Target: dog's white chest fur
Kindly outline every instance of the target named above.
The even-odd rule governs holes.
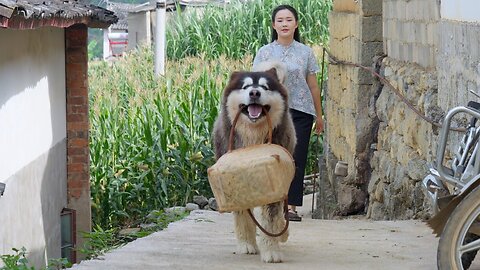
[[[242,121],[242,122],[237,124],[236,130],[242,142],[243,146],[247,146],[252,145],[265,143],[266,140],[268,135],[268,125],[264,125],[252,127],[253,126],[249,124]]]

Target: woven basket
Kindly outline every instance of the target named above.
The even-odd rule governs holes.
[[[235,125],[240,113],[240,111],[235,118],[231,129],[229,145],[229,151],[218,159],[216,163],[208,169],[208,178],[219,208],[220,212],[234,211],[247,209],[283,200],[287,197],[289,188],[295,172],[295,166],[294,161],[291,155],[286,149],[279,145],[271,144],[272,138],[272,131],[270,118],[267,113],[267,120],[269,124],[269,143],[250,146],[243,148],[232,150],[233,140],[233,133]]]

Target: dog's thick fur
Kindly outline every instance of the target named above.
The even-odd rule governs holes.
[[[215,123],[213,136],[215,155],[217,159],[228,151],[228,140],[233,121],[238,111],[244,106],[235,128],[234,149],[250,145],[265,143],[267,139],[267,135],[269,130],[265,115],[259,108],[264,107],[270,116],[273,130],[272,143],[280,145],[293,154],[296,141],[295,131],[288,107],[288,92],[279,80],[279,76],[283,80],[285,73],[283,66],[275,62],[269,62],[261,65],[253,72],[233,72],[223,95],[220,113]],[[285,242],[288,238],[288,231],[278,237],[270,237],[261,232],[259,237],[258,246],[256,239],[256,227],[246,210],[234,212],[235,231],[238,242],[238,253],[249,254],[255,254],[259,251],[264,262],[282,262],[282,255],[280,251],[279,242]],[[253,212],[260,224],[270,233],[279,233],[285,226],[285,220],[283,212],[283,201],[255,208]],[[247,109],[248,105],[252,107]]]

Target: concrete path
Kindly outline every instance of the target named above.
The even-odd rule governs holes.
[[[266,264],[260,261],[260,255],[235,255],[236,242],[233,230],[232,215],[200,210],[194,211],[186,219],[170,224],[167,229],[137,240],[109,253],[97,260],[85,261],[71,269],[80,270],[100,269],[105,270],[140,269],[144,270],[155,269],[203,269],[207,270],[224,269],[289,269],[314,270],[323,269],[334,270],[349,269],[388,270],[400,269],[429,270],[436,269],[436,250],[438,241],[427,226],[420,221],[373,221],[361,219],[333,220],[323,220],[311,219],[307,208],[311,208],[311,203],[307,203],[299,210],[304,216],[302,222],[290,222],[290,239],[282,246],[284,253],[284,262],[277,264]]]

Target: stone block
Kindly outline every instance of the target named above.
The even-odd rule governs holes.
[[[389,55],[388,52],[391,51],[392,41],[389,39],[384,39],[383,46],[384,52],[388,55]]]
[[[381,14],[376,16],[364,17],[362,20],[362,41],[365,42],[380,42],[383,40],[382,33],[382,28],[383,24]]]
[[[400,43],[399,48],[399,58],[398,56],[397,60],[408,62],[411,61],[413,57],[411,56],[413,55],[412,48],[412,44],[407,42],[403,43]]]
[[[393,25],[392,26],[393,29],[391,30],[395,33],[393,39],[400,42],[404,42],[405,40],[405,33],[406,29],[405,28],[405,22],[401,21],[394,21]]]
[[[325,108],[326,113],[327,111],[328,119],[328,123],[331,125],[328,125],[327,132],[327,136],[328,134],[329,138],[334,138],[340,136],[340,131],[341,125],[340,125],[336,123],[341,123],[340,120],[339,115],[340,115],[338,107],[332,100],[327,100]]]
[[[377,117],[378,117],[380,121],[384,122],[386,124],[391,116],[394,107],[392,101],[391,103],[392,97],[392,96],[388,89],[385,89],[388,87],[384,87],[376,102],[376,107]]]
[[[358,92],[358,85],[351,83],[348,88],[344,91],[344,94],[339,104],[342,108],[353,111],[356,111],[357,103],[356,98],[356,94],[354,93]]]
[[[355,120],[355,114],[353,110],[349,109],[348,109],[344,111],[344,115],[342,115],[343,119],[341,119],[343,124],[344,129],[343,127],[341,130],[341,134],[345,137],[347,143],[350,147],[351,153],[353,153],[355,148],[354,149],[355,135],[355,123],[354,118]]]
[[[383,41],[387,40],[393,37],[393,33],[391,32],[389,28],[392,21],[384,18],[382,22],[382,32],[383,30],[382,39]]]
[[[360,9],[358,1],[352,0],[334,0],[333,3],[333,11],[338,12],[357,13],[358,13]]]
[[[416,53],[412,60],[417,63],[423,67],[427,68],[431,67],[435,67],[435,63],[434,48],[431,47],[427,45],[419,44],[414,44],[414,49],[412,50]]]
[[[376,187],[374,194],[373,192],[373,197],[376,202],[384,203],[384,196],[385,182],[383,181],[379,181],[377,186]]]
[[[348,37],[354,36],[355,37],[360,38],[361,34],[361,21],[362,17],[357,14],[351,13],[331,12],[329,16],[329,25],[331,38],[342,40]]]
[[[385,205],[382,203],[375,201],[371,201],[369,206],[367,214],[367,218],[374,220],[383,220],[388,219],[386,213]]]
[[[407,20],[406,19],[406,2],[402,0],[398,1],[394,1],[395,5],[395,16],[398,20],[403,21]]]
[[[424,45],[427,45],[428,41],[427,32],[427,24],[425,23],[420,22],[414,24],[415,40],[416,43],[420,43]]]
[[[353,214],[357,214],[364,211],[366,205],[367,195],[364,191],[354,186],[340,184],[338,191],[338,204],[339,212],[344,215]]]
[[[378,164],[376,167],[377,169],[373,172],[378,173],[380,180],[386,183],[388,182],[387,178],[391,175],[394,168],[392,161],[389,157],[389,153],[385,150],[379,150],[375,152],[375,157],[376,155],[378,160]]]
[[[405,112],[405,120],[402,124],[403,128],[400,131],[404,139],[404,143],[408,146],[413,148],[417,148],[418,146],[417,137],[416,135],[418,131],[418,127],[420,118],[413,111],[409,109],[408,108]]]
[[[360,112],[365,113],[365,116],[368,116],[368,107],[370,103],[370,97],[376,93],[377,89],[373,88],[372,85],[359,85],[357,89],[358,90],[355,96],[357,105],[357,112]]]
[[[438,27],[436,22],[434,23],[431,22],[426,24],[426,30],[427,40],[427,44],[431,46],[435,46],[437,43],[439,34],[437,31]]]
[[[354,63],[358,63],[360,58],[360,49],[361,45],[360,40],[352,36],[350,36],[342,40],[336,39],[330,39],[330,52],[333,56],[339,60],[344,61],[352,62]]]
[[[413,180],[416,181],[421,181],[428,173],[428,166],[427,161],[419,157],[411,160],[407,163],[406,168],[407,175]]]
[[[369,194],[375,192],[376,188],[380,181],[381,183],[381,172],[375,171],[371,173],[372,174],[368,184],[368,189],[367,189]]]
[[[411,1],[399,0],[401,1],[405,1],[405,9],[406,15],[405,19],[408,21],[412,21],[415,20],[416,14],[416,9],[418,9],[417,0],[409,0]]]
[[[390,51],[385,52],[390,56],[390,57],[395,59],[400,60],[400,51],[401,45],[399,41],[397,40],[392,40],[391,42]]]
[[[381,55],[384,53],[383,50],[383,42],[379,41],[381,42],[373,42],[363,43],[362,47],[361,48],[361,60],[362,58],[361,64],[365,66],[370,66],[373,64],[373,60],[375,56]]]
[[[383,10],[382,11],[383,6],[382,4],[382,0],[363,0],[359,3],[361,3],[362,7],[361,7],[363,15],[364,16],[382,16]]]
[[[341,98],[341,92],[344,87],[341,83],[341,79],[343,75],[343,71],[347,69],[343,66],[339,65],[329,65],[328,70],[329,74],[329,78],[327,84],[329,90],[328,93],[327,98],[332,99],[339,103]]]
[[[359,118],[357,116],[357,119],[355,123],[356,135],[356,140],[354,145],[355,147],[355,153],[360,153],[364,152],[369,148],[370,144],[374,139],[373,136],[377,137],[376,136],[376,134],[373,134],[372,131],[373,126],[372,119],[368,118],[369,117]]]
[[[330,149],[335,156],[338,156],[339,159],[345,160],[345,157],[350,156],[352,156],[352,154],[349,150],[348,143],[347,145],[345,137],[336,137],[329,141]],[[334,167],[334,166],[331,169],[333,173]]]
[[[389,36],[387,38],[384,34],[384,38],[386,38],[394,40],[398,40],[399,27],[399,23],[397,20],[391,19],[392,20],[387,20],[388,24],[384,26],[387,27],[388,27]]]
[[[415,0],[414,3],[413,7],[414,9],[414,20],[418,22],[424,22],[428,20],[429,15],[427,11],[430,6],[429,5],[428,0],[427,1],[423,0]]]
[[[383,20],[388,20],[393,19],[395,18],[395,14],[392,7],[394,4],[394,2],[388,1],[383,1],[383,13],[382,11]]]

